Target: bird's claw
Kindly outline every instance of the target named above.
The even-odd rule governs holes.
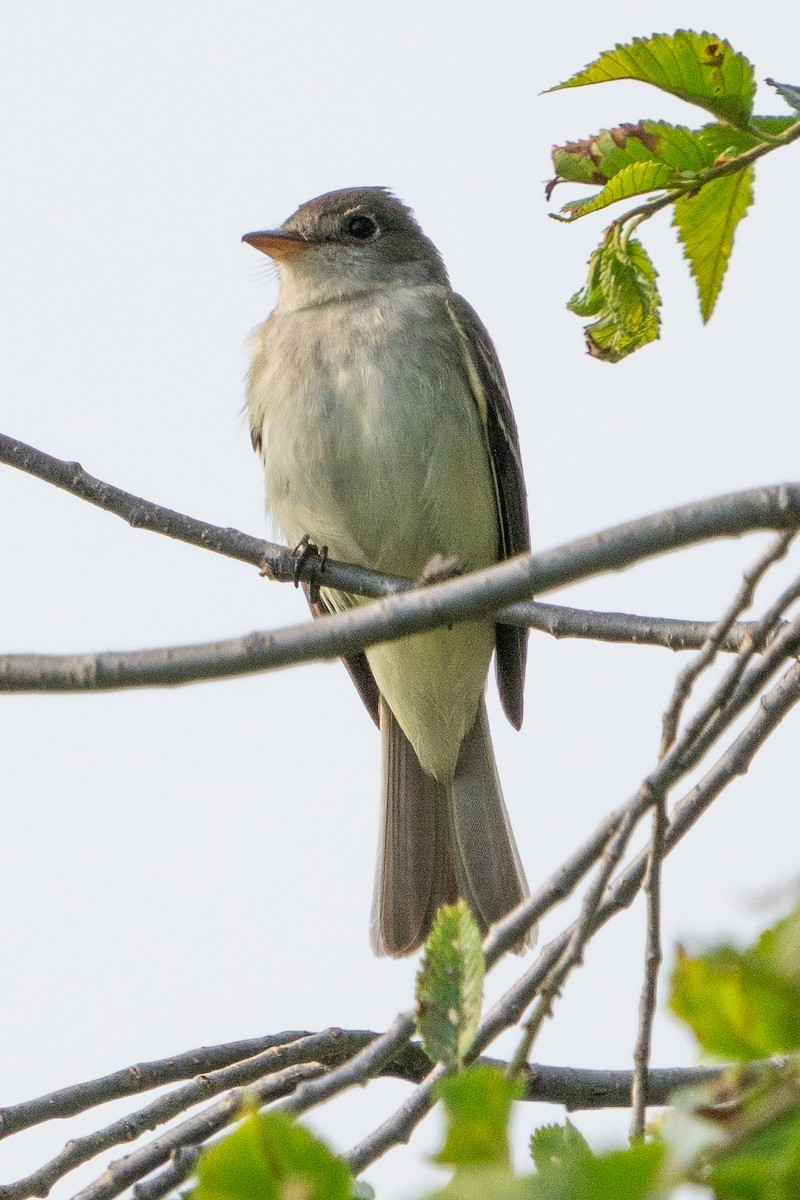
[[[319,599],[320,585],[320,578],[324,570],[328,555],[328,546],[319,548],[310,540],[310,536],[305,534],[292,552],[296,560],[294,570],[294,586],[298,587],[300,582],[303,569],[309,559],[316,557],[318,561],[313,565],[308,582],[309,592],[309,598],[312,604],[317,603]]]

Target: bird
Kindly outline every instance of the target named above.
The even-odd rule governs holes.
[[[409,208],[387,188],[370,186],[332,191],[303,204],[279,227],[245,234],[242,240],[277,263],[280,293],[276,307],[252,335],[246,406],[253,446],[264,467],[267,511],[287,544],[323,546],[334,559],[421,581],[439,571],[468,572],[529,551],[530,531],[518,433],[502,369],[491,338],[473,308],[452,289],[442,257]],[[371,946],[378,955],[407,956],[424,944],[440,906],[464,898],[483,932],[527,897],[528,887],[502,794],[487,717],[484,693],[493,652],[501,705],[514,728],[521,727],[528,631],[488,619],[463,622],[367,648],[344,662],[382,736],[381,822],[370,931]],[[323,585],[310,599],[315,616],[350,609],[365,600]]]

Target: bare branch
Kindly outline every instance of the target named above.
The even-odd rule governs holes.
[[[200,682],[263,671],[303,660],[305,641],[314,625],[308,623],[272,632],[261,632],[216,642],[133,651],[118,651],[65,655],[14,654],[0,655],[0,692],[16,693],[31,691],[78,692],[156,686],[173,686],[179,682]],[[622,644],[660,646],[674,651],[701,648],[715,625],[710,622],[589,611],[533,601],[505,607],[496,615],[508,624],[523,625],[560,637],[572,637]],[[756,627],[755,621],[733,625],[719,649],[735,653]]]
[[[287,1045],[274,1046],[241,1062],[195,1076],[190,1082],[155,1100],[143,1108],[83,1137],[71,1139],[58,1155],[27,1177],[0,1189],[0,1200],[19,1200],[23,1197],[45,1195],[57,1180],[105,1150],[135,1139],[201,1102],[234,1086],[240,1089],[272,1075],[294,1079],[291,1091],[307,1077],[304,1073],[289,1075],[286,1070],[316,1061],[320,1048],[330,1045],[330,1033],[299,1038]],[[226,1117],[217,1128],[221,1127],[239,1111],[240,1105],[231,1110],[225,1108]],[[284,1096],[287,1092],[281,1083],[278,1094]]]
[[[186,1146],[193,1147],[207,1140],[235,1118],[252,1097],[260,1103],[266,1103],[292,1093],[301,1083],[320,1074],[325,1069],[312,1063],[281,1071],[267,1082],[249,1089],[237,1089],[200,1113],[168,1131],[142,1148],[112,1163],[97,1180],[74,1195],[73,1200],[110,1200],[168,1160],[176,1151]]]
[[[302,1113],[350,1087],[361,1084],[381,1073],[383,1069],[395,1055],[406,1047],[415,1029],[415,1015],[411,1012],[399,1014],[389,1029],[337,1069],[320,1079],[303,1085],[297,1089],[290,1099],[279,1106],[289,1112]]]
[[[616,831],[624,817],[624,808],[607,816],[591,837],[559,868],[557,872],[534,893],[492,927],[484,943],[484,953],[487,970],[492,968],[504,953],[516,946],[539,920],[572,893],[580,881],[603,854],[610,839]]]
[[[787,484],[724,496],[656,514],[536,555],[521,556],[482,571],[423,588],[329,560],[325,564],[325,583],[356,594],[385,596],[381,602],[332,616],[326,620],[220,643],[145,651],[64,656],[7,655],[0,660],[0,691],[79,691],[177,685],[210,678],[223,678],[310,661],[350,655],[367,646],[439,626],[490,614],[504,618],[505,608],[539,593],[710,538],[736,536],[764,528],[785,529],[800,526],[800,484]],[[77,464],[66,463],[0,434],[0,458],[123,517],[136,527],[145,528],[266,568],[274,579],[294,579],[298,561],[288,550],[234,531],[212,526],[152,504],[87,475]],[[301,565],[300,575],[307,578],[319,568],[311,559]],[[508,620],[528,622],[531,613],[514,613]]]
[[[298,568],[298,560],[289,549],[243,533],[234,529],[215,526],[151,502],[89,475],[79,463],[61,460],[0,433],[0,461],[47,482],[120,518],[133,528],[155,532],[179,541],[255,566],[277,581],[310,580],[319,567],[319,559],[312,555]],[[363,569],[327,560],[324,569],[332,585],[360,595],[379,597],[411,586],[408,581],[394,580]]]
[[[287,1031],[278,1034],[214,1046],[197,1048],[163,1060],[135,1064],[112,1074],[53,1092],[34,1100],[0,1109],[0,1139],[55,1118],[67,1118],[108,1102],[221,1068],[251,1058],[268,1050],[294,1042],[308,1035],[306,1031]]]
[[[538,601],[530,601],[505,607],[497,617],[507,624],[526,626],[557,638],[585,639],[623,645],[647,645],[665,648],[677,652],[701,648],[717,623],[703,621],[581,609]],[[754,622],[736,622],[719,645],[720,650],[730,653],[737,652],[753,627]]]
[[[652,822],[652,833],[649,857],[643,887],[647,900],[647,928],[645,952],[645,968],[640,998],[638,1030],[634,1053],[634,1071],[631,1095],[632,1116],[631,1125],[631,1139],[644,1138],[652,1035],[656,1008],[658,980],[662,960],[661,939],[661,868],[664,852],[664,841],[667,825],[666,796],[660,796],[654,806]]]
[[[641,816],[641,805],[632,805],[628,809],[608,840],[599,869],[584,898],[579,918],[574,924],[570,938],[563,952],[538,989],[534,1010],[523,1026],[523,1034],[511,1063],[510,1072],[516,1074],[528,1060],[531,1049],[545,1019],[551,1015],[552,1005],[571,971],[582,962],[584,949],[595,928],[597,912],[612,874],[622,860],[632,834]]]
[[[618,526],[531,558],[522,555],[512,563],[529,565],[529,574],[507,571],[497,578],[508,579],[508,594],[493,600],[492,609],[602,572],[622,569],[646,558],[712,538],[737,537],[756,530],[797,528],[800,523],[800,483],[785,483],[725,495],[689,504]],[[149,530],[260,567],[274,579],[286,582],[298,579],[298,560],[289,549],[245,535],[237,530],[210,525],[148,501],[89,475],[78,463],[58,459],[6,435],[0,434],[0,461],[39,478],[124,519],[131,527]],[[326,584],[355,594],[376,597],[409,589],[410,583],[328,559],[325,563]],[[312,555],[300,567],[299,578],[309,582],[319,570],[319,560]]]
[[[742,585],[724,614],[712,627],[700,653],[679,675],[670,704],[663,718],[662,745],[661,751],[662,757],[674,743],[681,714],[690,695],[695,682],[706,668],[713,662],[722,644],[740,615],[752,605],[757,587],[771,566],[785,556],[796,533],[788,530],[774,540],[755,564],[744,575]]]

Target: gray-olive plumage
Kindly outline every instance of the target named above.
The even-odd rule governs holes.
[[[244,236],[280,265],[280,295],[277,307],[255,334],[247,398],[252,436],[264,464],[268,507],[281,534],[293,544],[306,536],[336,557],[391,574],[420,578],[435,555],[455,562],[461,571],[479,568],[529,549],[528,519],[516,428],[500,364],[488,333],[471,307],[451,290],[441,257],[405,205],[384,188],[358,188],[329,193],[302,206],[278,229]],[[439,904],[464,896],[484,929],[523,899],[526,886],[497,775],[482,693],[494,649],[501,702],[515,728],[522,720],[527,631],[479,620],[369,648],[348,661],[351,676],[381,730],[383,751],[383,807],[372,925],[372,943],[378,954],[407,955],[423,943]],[[342,610],[363,601],[323,587],[315,612]]]

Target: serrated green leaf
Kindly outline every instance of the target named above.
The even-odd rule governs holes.
[[[642,162],[659,162],[672,167],[677,171],[697,171],[712,164],[713,159],[697,131],[663,122],[643,120],[635,124],[623,124],[609,130],[603,130],[587,140],[553,147],[552,157],[557,176],[550,186],[550,192],[556,183],[565,182],[604,184],[627,166]]]
[[[578,1160],[592,1156],[592,1152],[587,1141],[573,1123],[567,1119],[564,1125],[555,1124],[541,1127],[535,1130],[530,1140],[530,1153],[535,1166],[540,1170],[550,1166],[560,1165],[567,1161]]]
[[[675,203],[673,224],[676,228],[697,287],[703,321],[707,322],[711,316],[720,291],[732,249],[736,229],[752,201],[754,169],[750,166],[741,171],[711,181],[695,193],[680,197]]]
[[[752,951],[742,951],[730,946],[720,946],[695,959],[680,953],[673,971],[670,1004],[673,1011],[691,1027],[703,1050],[708,1054],[730,1060],[744,1061],[800,1050],[800,996],[796,987],[773,970]]]
[[[675,183],[676,173],[672,167],[651,161],[634,163],[621,169],[598,194],[585,200],[572,201],[563,206],[561,212],[569,215],[566,219],[573,220],[599,210],[619,201],[633,196],[668,188]]]
[[[607,238],[592,256],[586,288],[569,300],[567,307],[581,316],[597,316],[598,320],[586,327],[585,331],[590,354],[605,361],[616,362],[658,337],[659,323],[658,310],[660,303],[656,282],[657,274],[641,243],[632,238],[624,244],[619,237],[612,235]]]
[[[438,1093],[444,1104],[447,1122],[444,1144],[434,1160],[445,1165],[459,1166],[481,1164],[488,1166],[508,1166],[510,1162],[508,1127],[512,1103],[521,1097],[523,1090],[521,1082],[510,1078],[498,1068],[481,1065],[472,1068],[460,1075],[447,1077],[439,1084]]]
[[[282,1112],[257,1113],[253,1111],[235,1131],[212,1146],[201,1155],[196,1168],[197,1183],[192,1192],[192,1200],[284,1200],[289,1196],[310,1200],[351,1200],[351,1176],[346,1164],[309,1131]]]
[[[439,911],[426,944],[416,984],[417,1026],[426,1052],[433,1061],[460,1067],[473,1041],[479,1022],[482,1002],[485,964],[479,928],[466,902],[460,899],[455,905],[442,907]]]
[[[646,82],[696,105],[735,125],[746,126],[751,115],[755,84],[752,64],[742,55],[734,51],[728,42],[712,34],[681,30],[672,35],[655,35],[648,39],[638,38],[627,44],[619,44],[551,91],[620,79],[632,79]]]
[[[533,1178],[532,1200],[628,1200],[648,1200],[653,1196],[666,1154],[662,1144],[638,1142],[626,1149],[613,1151],[600,1155],[585,1154],[567,1159],[563,1162],[541,1167]]]
[[[784,84],[777,82],[771,78],[767,78],[766,83],[775,89],[782,98],[795,110],[800,111],[800,88],[794,85]]]

